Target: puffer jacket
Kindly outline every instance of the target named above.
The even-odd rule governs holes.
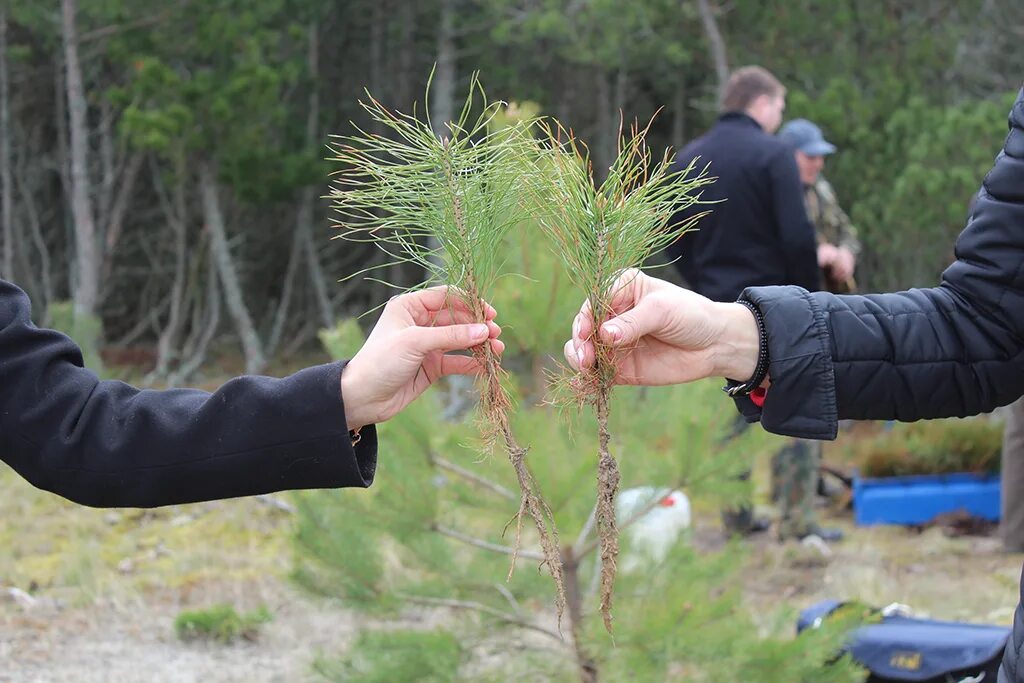
[[[956,261],[945,271],[939,287],[879,295],[839,296],[792,287],[751,288],[741,295],[763,312],[769,344],[771,385],[761,410],[744,398],[739,408],[752,420],[759,419],[767,431],[813,439],[835,439],[839,419],[883,419],[912,420],[978,414],[1009,403],[1024,394],[1024,91],[1020,92],[1009,117],[1010,130],[1000,154],[984,180],[966,227],[956,242]],[[1024,611],[1018,602],[1012,636],[1008,642],[998,681],[1024,683],[1024,664],[1021,659],[1024,636]]]

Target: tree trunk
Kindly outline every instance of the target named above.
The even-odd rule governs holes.
[[[0,208],[0,221],[2,225],[3,256],[0,277],[14,281],[14,257],[13,196],[11,135],[10,126],[9,75],[7,57],[7,14],[6,6],[0,12],[0,192],[2,204]]]
[[[455,0],[440,0],[440,16],[436,47],[436,63],[430,95],[430,117],[434,134],[442,138],[449,136],[450,132],[447,125],[454,117],[454,103],[457,74],[456,69],[456,53],[454,23]]]
[[[27,164],[23,154],[17,165],[16,184],[18,192],[27,221],[32,243],[38,253],[39,267],[35,269],[38,273],[42,292],[41,297],[33,300],[34,306],[40,313],[48,308],[54,296],[51,274],[51,259],[49,250],[46,244],[43,232],[42,223],[30,183],[27,178],[28,174]]]
[[[152,374],[156,379],[168,376],[172,362],[178,359],[178,341],[180,337],[185,310],[188,269],[187,216],[186,193],[186,173],[183,153],[179,153],[175,171],[176,181],[173,201],[167,198],[155,164],[152,171],[153,179],[167,222],[174,229],[175,263],[174,280],[172,288],[168,321],[159,338],[158,343],[157,364]]]
[[[321,324],[325,329],[334,325],[334,315],[323,272],[318,251],[313,238],[313,222],[315,214],[316,191],[310,186],[303,191],[297,216],[297,226],[300,236]],[[312,23],[309,28],[309,41],[308,66],[311,76],[312,87],[308,107],[308,115],[306,125],[306,144],[311,149],[317,149],[319,145],[320,124],[319,119],[320,114],[319,81],[319,33],[317,23]]]
[[[140,152],[134,152],[128,161],[121,175],[121,183],[115,196],[111,192],[112,202],[106,212],[106,217],[102,275],[103,282],[108,281],[112,269],[114,254],[121,238],[128,209],[132,199],[137,177],[141,171],[144,155]]]
[[[717,25],[714,10],[710,5],[708,0],[697,0],[698,8],[709,49],[711,60],[714,67],[718,84],[718,96],[721,97],[729,75],[726,45]]]
[[[410,110],[412,102],[416,99],[412,86],[412,80],[415,61],[415,49],[416,3],[404,1],[399,3],[400,38],[396,76],[396,85],[398,108],[404,111]]]
[[[384,39],[384,29],[386,24],[385,13],[385,4],[390,4],[385,0],[372,0],[372,10],[370,14],[369,77],[369,89],[375,97],[383,97]],[[379,128],[380,124],[374,121],[375,126]]]
[[[596,181],[601,182],[606,177],[614,155],[616,132],[617,128],[612,116],[612,111],[614,107],[612,89],[607,75],[603,69],[598,69],[595,75],[597,80],[598,135],[593,157],[593,169]]]
[[[196,305],[197,317],[194,321],[193,330],[195,334],[194,343],[188,344],[188,356],[168,379],[168,384],[173,387],[183,383],[201,366],[205,359],[207,349],[217,330],[220,320],[220,299],[218,268],[212,252],[209,256],[206,296],[207,302],[206,308]],[[199,309],[203,309],[203,315],[199,316]]]
[[[199,172],[201,193],[206,227],[209,231],[211,240],[211,251],[216,264],[220,282],[223,286],[226,305],[239,335],[246,361],[246,374],[257,374],[265,368],[266,363],[259,337],[245,303],[242,289],[235,266],[230,253],[225,226],[218,196],[216,175],[208,162],[202,162]]]
[[[562,573],[565,580],[567,610],[569,614],[571,632],[576,658],[579,676],[581,683],[598,683],[598,671],[596,662],[589,654],[583,644],[583,625],[582,594],[580,589],[579,574],[579,559],[575,557],[573,547],[568,545],[562,548],[562,555],[561,559],[563,567]]]
[[[325,329],[334,325],[335,317],[334,306],[328,291],[327,283],[320,260],[320,256],[313,236],[312,227],[313,207],[316,196],[314,190],[307,188],[304,203],[306,213],[300,213],[299,219],[300,225],[304,224],[306,228],[302,228],[305,259],[308,267],[308,272],[313,289],[321,324]]]
[[[67,103],[70,121],[71,173],[72,208],[77,255],[77,283],[74,289],[74,308],[76,316],[90,317],[95,316],[98,301],[101,260],[97,240],[88,173],[87,109],[81,67],[79,60],[76,20],[77,0],[62,0],[63,33],[66,68]]]
[[[266,354],[272,357],[276,351],[284,331],[287,320],[295,280],[303,249],[302,240],[303,236],[298,227],[294,233],[285,275],[282,285],[281,292],[271,329],[266,344]],[[298,211],[300,221],[302,220],[303,208],[301,205]]]
[[[675,146],[677,150],[682,148],[686,142],[686,126],[687,102],[686,81],[685,76],[680,75],[677,86],[673,94],[673,102],[672,135],[671,144]]]
[[[454,22],[455,0],[440,0],[440,16],[436,46],[436,62],[430,94],[430,118],[434,134],[443,139],[452,135],[448,125],[455,116],[456,58]],[[449,378],[448,383],[449,388],[447,405],[443,417],[448,420],[461,419],[473,406],[472,390],[473,382],[469,377],[456,375]],[[436,249],[439,245],[435,238],[430,238],[428,245],[431,249]]]

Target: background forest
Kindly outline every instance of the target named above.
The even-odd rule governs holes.
[[[947,262],[973,193],[1005,134],[1005,114],[1024,72],[1020,50],[1024,8],[1013,0],[858,1],[570,0],[177,0],[157,4],[136,0],[9,1],[0,19],[0,273],[29,291],[41,321],[53,303],[71,299],[79,314],[99,316],[101,328],[78,335],[99,334],[106,345],[157,345],[156,375],[180,382],[198,367],[211,343],[234,339],[244,352],[248,371],[258,371],[276,354],[315,344],[315,330],[380,303],[388,292],[359,278],[339,287],[336,280],[383,257],[371,246],[329,241],[327,135],[351,131],[349,121],[369,125],[356,102],[365,86],[388,107],[408,110],[423,97],[429,71],[437,64],[430,104],[434,121],[447,121],[477,69],[492,99],[533,103],[541,113],[554,115],[589,142],[598,173],[612,161],[620,116],[645,120],[660,110],[650,136],[655,149],[680,146],[713,123],[717,88],[731,66],[760,62],[790,87],[788,115],[815,119],[840,149],[825,170],[866,243],[858,275],[863,288],[884,289],[932,284]],[[418,282],[421,274],[397,265],[389,275],[398,285]]]

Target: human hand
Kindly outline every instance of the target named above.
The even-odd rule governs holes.
[[[695,293],[647,275],[635,268],[622,273],[613,286],[610,317],[601,323],[597,333],[601,341],[615,349],[616,384],[663,385],[688,382],[708,377],[722,376],[742,381],[753,375],[758,358],[759,335],[755,319],[744,305],[717,303]],[[574,370],[586,370],[594,366],[596,355],[594,323],[588,300],[574,320],[572,338],[564,347],[565,357]]]
[[[817,248],[817,258],[819,269],[826,270],[833,268],[838,254],[838,248],[831,244],[822,242]]]
[[[853,276],[855,268],[855,256],[847,247],[839,247],[835,249],[835,254],[831,266],[831,272],[834,278],[840,282],[844,282]]]
[[[496,310],[484,303],[486,323],[475,323],[473,315],[462,299],[443,286],[396,296],[388,303],[363,346],[344,368],[341,379],[341,391],[349,430],[381,422],[396,415],[440,377],[453,374],[476,375],[483,371],[481,363],[472,356],[449,354],[445,352],[471,349],[487,341],[493,354],[502,354],[505,344],[498,339],[501,329],[494,321]]]

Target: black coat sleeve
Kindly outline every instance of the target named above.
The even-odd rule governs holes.
[[[775,153],[770,166],[770,177],[774,208],[788,284],[799,286],[812,291],[820,289],[820,273],[817,260],[817,245],[815,231],[806,211],[798,168],[793,155],[787,148]]]
[[[762,412],[744,400],[739,407],[752,419],[759,418],[768,431],[809,438],[835,438],[838,418],[911,420],[976,414],[1013,401],[1024,393],[1024,90],[1010,113],[1010,131],[1003,148],[983,183],[967,226],[956,242],[956,260],[943,274],[941,286],[892,294],[861,296],[836,296],[820,292],[812,294],[795,287],[748,289],[743,296],[759,307],[765,317],[771,357],[771,383]]]
[[[363,430],[361,443],[353,449],[348,434],[340,389],[341,362],[308,369],[286,378],[242,377],[230,381],[214,393],[183,389],[159,391],[139,390],[119,381],[101,381],[83,366],[80,350],[65,335],[33,326],[27,295],[10,283],[0,280],[0,458],[31,483],[82,504],[99,507],[148,507],[264,493],[287,489],[368,486],[373,479],[376,463],[376,434],[372,427]]]

